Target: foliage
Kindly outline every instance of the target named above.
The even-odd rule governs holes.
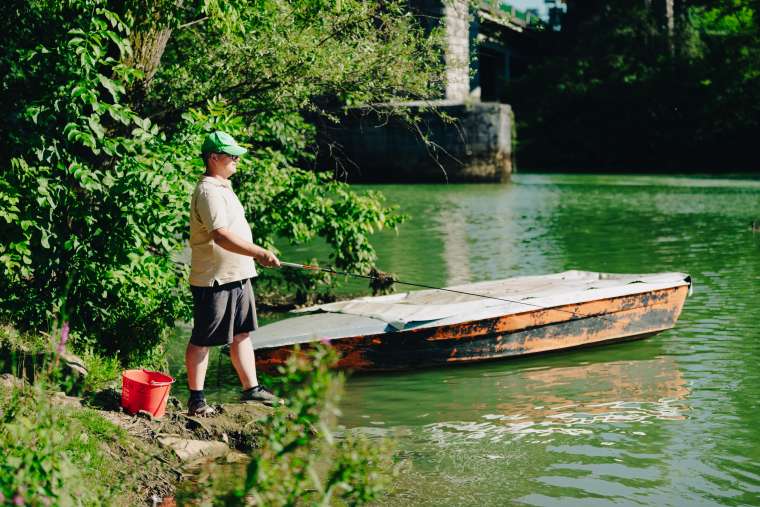
[[[65,325],[57,337],[55,350],[45,362],[34,366],[35,371],[27,376],[35,379],[34,385],[17,378],[9,386],[6,380],[0,388],[0,487],[0,505],[66,505],[98,503],[119,489],[99,480],[93,485],[87,481],[113,466],[113,462],[103,455],[104,443],[121,435],[118,428],[89,411],[72,415],[51,392],[69,384],[65,370],[60,368],[68,335],[68,329]],[[13,333],[3,330],[8,343],[14,342]]]
[[[375,229],[395,226],[402,219],[375,194],[358,194],[324,174],[304,170],[313,160],[314,129],[304,119],[305,112],[329,115],[334,105],[426,96],[438,85],[434,66],[424,63],[436,44],[402,8],[403,2],[240,0],[233,2],[165,2],[82,0],[59,2],[12,0],[0,25],[8,36],[0,52],[0,70],[6,76],[0,88],[0,154],[7,165],[0,180],[0,319],[24,330],[44,331],[53,327],[53,316],[64,312],[71,323],[76,349],[121,357],[122,361],[157,367],[163,362],[160,344],[176,320],[191,317],[182,250],[187,239],[188,197],[202,168],[197,151],[203,133],[219,128],[227,130],[251,147],[250,171],[242,170],[234,184],[251,220],[256,241],[270,248],[278,237],[300,244],[321,236],[332,248],[331,262],[340,268],[369,271],[375,259],[368,237]],[[303,298],[330,279],[280,273],[263,280],[268,287],[289,287]]]
[[[164,163],[169,148],[154,125],[136,114],[121,101],[125,87],[135,74],[110,55],[130,52],[125,37],[128,29],[115,14],[98,6],[98,2],[82,2],[94,9],[93,16],[77,18],[66,36],[49,47],[26,51],[25,58],[32,62],[55,59],[61,81],[36,103],[28,103],[17,120],[26,125],[27,135],[22,152],[12,159],[0,186],[0,200],[10,204],[2,210],[0,257],[0,279],[5,290],[0,306],[4,318],[28,329],[42,330],[52,328],[54,314],[66,313],[80,336],[80,346],[95,346],[102,352],[147,359],[175,319],[187,314],[184,292],[178,290],[178,280],[184,277],[184,267],[171,262],[171,254],[179,250],[186,223],[182,221],[188,187],[187,176],[179,169]],[[33,64],[26,79],[35,78]]]
[[[710,2],[695,0],[676,2],[672,30],[668,29],[661,2],[629,2],[617,1],[570,2],[561,32],[535,33],[539,48],[528,72],[513,83],[508,95],[518,117],[520,142],[518,157],[522,166],[565,169],[636,170],[730,170],[755,168],[755,157],[750,147],[760,128],[757,90],[760,83],[760,28],[757,3],[750,0]]]
[[[87,393],[94,393],[107,387],[112,385],[120,380],[123,369],[119,361],[118,357],[110,356],[103,356],[93,351],[93,348],[87,348],[81,351],[80,356],[84,363],[87,373],[83,380],[82,392]]]
[[[50,505],[64,503],[71,503],[76,486],[70,479],[76,474],[68,457],[61,452],[65,445],[66,427],[59,415],[53,408],[43,386],[51,384],[59,356],[56,352],[55,363],[32,364],[34,371],[29,377],[37,377],[35,386],[30,386],[21,379],[15,379],[15,384],[0,390],[0,495],[0,505],[24,505],[27,501],[34,505]],[[15,330],[3,327],[0,331],[0,341],[3,351],[30,353],[48,344],[46,339],[23,341]],[[59,343],[64,343],[68,331],[62,337]]]
[[[333,494],[349,505],[361,505],[381,497],[390,487],[389,480],[398,472],[391,458],[392,448],[390,441],[377,442],[357,433],[347,432],[342,439],[337,442],[332,464],[327,474],[327,481],[324,488],[325,494],[322,503],[329,505]]]
[[[246,120],[271,126],[260,130],[277,135],[303,111],[331,112],[337,107],[389,101],[400,97],[429,98],[441,89],[439,38],[426,35],[403,1],[368,2],[360,0],[303,0],[295,3],[282,0],[238,0],[228,3],[226,16],[209,15],[207,20],[177,30],[168,44],[162,67],[156,75],[148,100],[152,116],[165,117],[203,104],[207,98],[217,94],[224,96]],[[288,150],[287,142],[280,142],[281,149]]]
[[[20,333],[11,326],[4,325],[0,325],[0,348],[4,351],[17,351],[23,354],[33,354],[50,351],[52,347],[50,341],[46,336],[39,334],[26,334]]]
[[[40,369],[47,371],[51,363],[59,356],[58,374],[45,379],[48,383],[48,387],[74,395],[92,393],[112,385],[120,378],[122,367],[117,357],[106,357],[96,353],[90,348],[85,348],[77,355],[58,351],[61,346],[60,339],[56,340],[47,334],[21,333],[8,325],[0,325],[0,373],[7,373],[33,382]],[[86,371],[86,376],[79,373],[82,365]]]
[[[336,405],[343,379],[329,370],[338,357],[329,346],[318,346],[307,353],[297,350],[289,359],[277,379],[276,389],[285,396],[286,405],[276,409],[261,425],[264,429],[260,448],[255,451],[243,477],[226,491],[215,491],[207,483],[199,486],[201,496],[206,496],[205,501],[217,505],[259,505],[276,506],[310,504],[315,505],[358,505],[376,499],[386,487],[394,472],[391,449],[387,441],[372,441],[358,435],[348,434],[339,438],[333,435],[331,427],[338,413]],[[223,482],[212,474],[210,478],[218,488]]]

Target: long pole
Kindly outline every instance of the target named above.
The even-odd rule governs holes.
[[[534,307],[539,309],[550,310],[567,313],[577,318],[591,317],[593,315],[583,315],[576,312],[554,308],[549,308],[541,305],[492,296],[427,285],[418,283],[402,281],[390,276],[381,277],[340,271],[330,268],[321,267],[316,265],[301,264],[288,262],[280,262],[281,266],[296,269],[300,269],[323,272],[372,280],[385,280],[389,279],[398,284],[430,289],[495,300]],[[612,321],[601,315],[594,316],[602,318]]]

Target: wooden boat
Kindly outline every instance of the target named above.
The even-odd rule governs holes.
[[[691,288],[691,278],[684,273],[663,273],[643,275],[611,274],[568,270],[562,273],[482,282],[449,287],[444,290],[425,290],[325,304],[297,311],[307,314],[263,326],[252,334],[258,368],[270,371],[284,362],[294,347],[308,348],[311,343],[327,340],[342,355],[337,367],[354,370],[404,370],[497,359],[647,337],[674,327]]]

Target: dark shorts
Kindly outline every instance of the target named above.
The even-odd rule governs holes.
[[[190,286],[193,297],[193,313],[194,323],[190,343],[199,346],[222,345],[232,343],[234,335],[252,331],[258,328],[254,296],[249,278],[239,281],[208,287]]]

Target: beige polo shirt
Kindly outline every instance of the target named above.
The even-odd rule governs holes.
[[[253,258],[228,251],[214,242],[212,232],[219,228],[226,228],[246,240],[252,242],[252,235],[250,227],[245,217],[244,208],[233,191],[230,181],[204,175],[198,182],[191,199],[190,235],[191,261],[190,286],[213,286],[214,281],[223,284],[257,276],[255,265]]]

